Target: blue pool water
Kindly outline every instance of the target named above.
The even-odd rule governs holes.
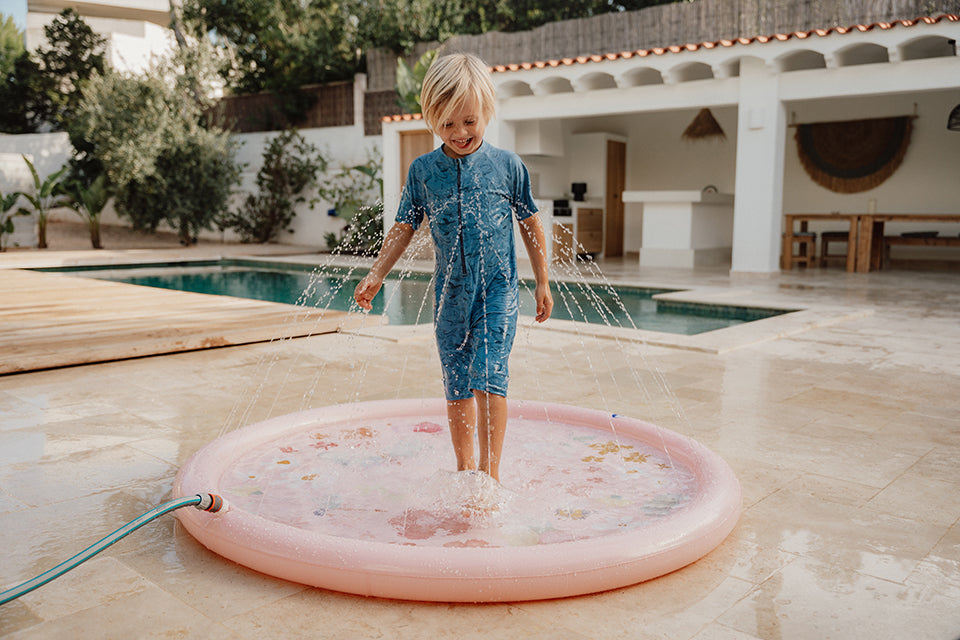
[[[87,276],[133,284],[200,293],[222,295],[339,310],[357,310],[351,294],[364,273],[339,273],[329,268],[321,275],[290,265],[272,263],[267,267],[228,261],[197,266],[166,265],[143,268],[68,270]],[[670,290],[649,288],[613,287],[556,282],[552,284],[555,304],[553,318],[616,326],[635,326],[641,329],[687,335],[693,335],[780,314],[781,310],[742,307],[658,302],[651,297]],[[399,325],[431,323],[433,298],[429,275],[413,274],[400,279],[388,278],[373,304],[372,313],[386,316],[390,324]],[[521,282],[521,315],[536,315],[531,282]]]

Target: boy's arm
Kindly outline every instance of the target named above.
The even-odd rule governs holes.
[[[402,255],[411,241],[415,231],[412,225],[405,223],[395,223],[391,228],[384,239],[382,248],[369,272],[356,287],[354,294],[354,298],[360,307],[367,310],[372,308],[371,302],[380,289],[384,279]]]
[[[549,285],[548,270],[545,246],[545,236],[542,225],[538,216],[534,215],[519,221],[519,227],[533,270],[536,281],[536,289],[535,294],[537,310],[536,320],[541,323],[547,320],[552,313],[553,301]]]

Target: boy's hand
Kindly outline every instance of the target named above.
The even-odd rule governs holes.
[[[537,285],[535,292],[537,316],[536,314],[536,321],[542,323],[548,319],[552,313],[553,304],[552,294],[549,285]]]
[[[376,296],[382,285],[382,279],[368,273],[360,282],[355,289],[354,294],[354,299],[361,308],[368,311],[372,309],[371,301]]]

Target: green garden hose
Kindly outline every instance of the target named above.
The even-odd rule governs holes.
[[[224,505],[222,497],[212,494],[197,495],[172,500],[154,508],[57,566],[15,587],[0,593],[0,605],[5,604],[40,587],[71,570],[129,534],[166,513],[188,506],[194,506],[201,511],[218,512]]]

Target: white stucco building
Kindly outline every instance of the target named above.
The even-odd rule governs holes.
[[[64,9],[73,8],[94,31],[106,38],[106,56],[108,64],[115,70],[139,72],[147,69],[152,57],[170,51],[176,44],[170,29],[170,6],[168,0],[88,0],[80,3],[68,0],[27,0],[26,48],[33,51],[45,41],[44,28]]]
[[[603,209],[603,255],[638,255],[642,264],[666,266],[729,265],[732,272],[761,274],[778,271],[784,213],[814,212],[960,213],[960,132],[946,130],[948,115],[960,102],[960,66],[956,42],[960,36],[960,15],[695,43],[679,43],[671,47],[556,60],[529,62],[493,67],[493,79],[498,91],[497,119],[486,129],[489,142],[518,152],[530,169],[546,228],[572,221],[552,215],[553,200],[571,198],[571,183],[587,183],[585,207]],[[860,193],[836,193],[814,183],[801,166],[793,131],[798,124],[881,118],[911,115],[912,129],[907,153],[897,171],[882,184]],[[383,124],[386,224],[396,208],[409,148],[424,125],[419,119],[396,117]],[[680,136],[703,107],[710,108],[727,138],[690,142]],[[672,217],[669,225],[657,225],[657,206]]]

